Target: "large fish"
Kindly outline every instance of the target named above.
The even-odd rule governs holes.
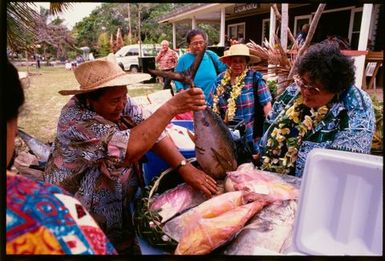
[[[244,163],[238,167],[236,171],[232,171],[227,173],[226,182],[225,186],[227,190],[242,190],[252,192],[254,193],[254,199],[263,198],[270,201],[294,199],[298,199],[299,193],[299,184],[286,181],[284,177],[289,175],[280,175],[276,174],[276,173],[258,170],[252,163]],[[300,178],[294,177],[298,180]]]
[[[218,247],[232,239],[235,234],[243,227],[246,222],[266,205],[267,201],[254,201],[254,202],[231,209],[218,216],[210,218],[206,218],[202,217],[194,222],[188,224],[189,228],[180,240],[175,252],[178,255],[199,255],[208,254]]]
[[[204,109],[206,110],[194,112],[193,115],[195,138],[194,136],[196,158],[201,168],[209,175],[215,178],[221,178],[225,177],[227,171],[232,171],[237,168],[236,153],[236,149],[234,141],[232,139],[230,131],[219,116],[212,112],[213,111],[209,108]],[[183,72],[165,72],[158,70],[149,70],[150,73],[159,76],[165,77],[186,83],[193,87],[194,87],[193,80],[203,58],[206,48],[204,48],[203,51],[198,53],[189,69]]]
[[[287,200],[283,201],[277,201],[267,206],[250,220],[237,236],[225,250],[223,254],[232,255],[258,255],[285,254],[287,248],[291,247],[292,239],[292,232],[297,206],[296,200]]]
[[[162,223],[166,222],[177,214],[187,209],[198,205],[206,200],[200,191],[195,190],[189,185],[185,183],[180,183],[177,187],[170,189],[158,196],[151,200],[150,206],[150,210],[157,211],[162,218]]]
[[[245,197],[245,192],[239,191],[235,191],[222,194],[205,201],[196,207],[192,208],[180,215],[166,223],[163,229],[165,233],[176,241],[180,241],[183,236],[186,232],[186,227],[188,227],[195,223],[198,219],[203,218],[211,218],[216,217],[224,213],[240,206],[247,202],[247,197]]]
[[[219,116],[213,112],[209,107],[202,111],[197,111],[193,113],[194,128],[195,134],[194,140],[195,144],[195,156],[201,168],[209,175],[215,178],[221,178],[225,177],[227,171],[234,171],[237,167],[235,143],[232,139],[230,131]]]
[[[32,152],[39,160],[46,163],[51,152],[51,148],[50,146],[35,138],[20,129],[18,129],[18,135],[26,144]]]

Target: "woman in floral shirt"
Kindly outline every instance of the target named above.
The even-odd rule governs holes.
[[[79,199],[104,230],[106,234],[120,254],[135,254],[138,249],[135,246],[131,216],[128,203],[133,195],[141,176],[139,172],[140,168],[137,163],[145,153],[151,148],[168,162],[170,166],[176,168],[186,183],[210,196],[217,192],[215,180],[185,161],[184,157],[177,149],[172,141],[163,131],[169,122],[176,114],[188,111],[205,109],[204,93],[198,87],[174,96],[151,115],[137,106],[131,98],[127,97],[127,85],[150,79],[150,74],[126,74],[110,56],[105,60],[97,60],[83,63],[76,68],[74,74],[80,85],[79,89],[59,91],[64,95],[75,94],[62,109],[58,124],[57,135],[54,144],[54,149],[48,161],[44,176],[46,181],[59,185],[74,195]]]
[[[30,255],[35,254],[62,254],[83,254],[88,255],[93,254],[104,255],[117,253],[103,232],[79,201],[57,186],[50,184],[36,181],[7,170],[6,179],[7,189],[6,202],[7,206],[6,213],[6,254]],[[19,108],[24,102],[24,96],[23,89],[19,80],[16,68],[8,62],[7,67],[7,84],[5,90],[6,97],[5,104],[7,108],[6,112],[7,128],[7,164],[9,164],[14,148],[14,143],[17,127],[17,119]]]
[[[260,163],[263,170],[298,176],[302,176],[307,155],[314,148],[321,148],[341,150],[362,153],[369,153],[375,129],[375,119],[372,102],[368,94],[354,85],[354,68],[353,61],[341,53],[337,45],[328,43],[312,45],[303,56],[299,58],[296,68],[298,74],[294,76],[294,84],[288,87],[282,95],[278,97],[265,123],[266,130],[260,144],[262,153]]]

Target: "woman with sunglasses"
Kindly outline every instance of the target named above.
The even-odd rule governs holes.
[[[265,122],[265,132],[260,142],[261,152],[259,161],[263,170],[298,176],[302,176],[307,154],[314,148],[321,148],[341,150],[369,154],[375,129],[375,119],[372,102],[368,94],[354,85],[355,75],[355,68],[352,60],[341,53],[338,45],[326,43],[312,45],[305,54],[297,60],[294,81],[275,102],[272,109]]]

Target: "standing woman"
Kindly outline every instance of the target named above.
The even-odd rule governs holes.
[[[258,153],[258,142],[262,134],[262,128],[264,119],[271,109],[271,105],[272,97],[268,88],[260,73],[249,69],[247,65],[259,62],[260,58],[250,54],[247,46],[243,44],[234,44],[226,51],[224,56],[220,57],[223,62],[228,65],[228,69],[219,75],[212,87],[211,94],[208,104],[212,107],[214,112],[218,113],[226,124],[234,119],[243,120],[246,128],[245,131],[246,142],[249,144],[253,154]],[[257,125],[260,127],[253,127]]]
[[[209,98],[211,86],[216,79],[218,74],[226,70],[227,66],[220,61],[218,56],[214,51],[207,50],[196,73],[194,80],[195,85],[203,90],[207,101],[208,97]],[[189,48],[189,52],[184,54],[179,58],[175,71],[178,72],[182,72],[188,70],[192,64],[195,58],[197,53],[202,51],[207,44],[207,34],[199,29],[193,29],[187,33],[186,40]],[[175,81],[176,89],[177,92],[190,87],[186,84],[182,83],[178,81]]]

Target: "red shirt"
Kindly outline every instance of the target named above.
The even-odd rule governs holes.
[[[168,49],[165,53],[162,49],[160,52],[159,52],[155,59],[158,63],[161,70],[167,70],[175,68],[176,64],[177,64],[178,56],[176,52],[169,48]]]

